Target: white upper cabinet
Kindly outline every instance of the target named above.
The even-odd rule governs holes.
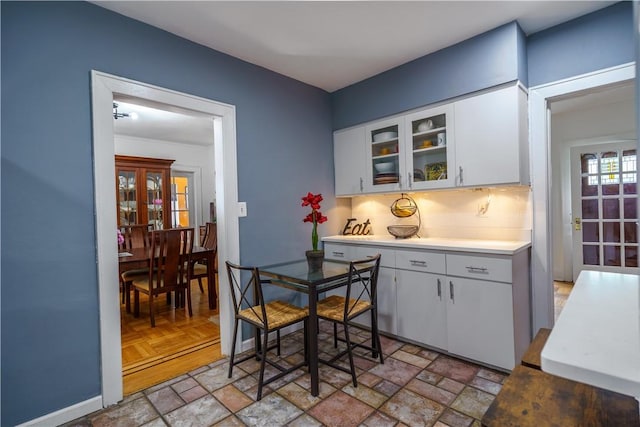
[[[362,194],[364,190],[365,166],[365,129],[363,125],[362,127],[352,128],[334,132],[334,158],[335,180],[335,190],[336,196],[355,195]]]
[[[406,151],[407,179],[409,190],[417,190],[452,187],[455,185],[454,148],[455,142],[453,120],[453,105],[449,104],[443,106],[413,113],[405,116],[405,126],[408,134],[405,143],[407,147]]]
[[[336,196],[342,196],[377,193],[387,193],[461,187],[476,187],[498,185],[530,185],[529,165],[527,93],[519,83],[449,103],[369,123],[362,126],[334,132],[334,141]]]
[[[396,117],[376,122],[366,125],[365,140],[366,154],[365,152],[366,163],[365,167],[366,173],[364,184],[364,189],[366,193],[399,191],[407,189],[405,156],[404,127],[404,121],[402,117]]]
[[[482,186],[503,184],[526,185],[530,184],[529,173],[529,165],[527,105],[527,95],[520,85],[515,84],[509,87],[467,98],[454,103],[455,123],[455,132],[456,186]]]

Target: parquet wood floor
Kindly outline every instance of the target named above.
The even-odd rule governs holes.
[[[208,303],[206,279],[202,280],[206,293],[201,293],[196,281],[192,281],[192,297],[193,317],[189,317],[185,308],[176,308],[172,305],[168,305],[165,298],[155,299],[156,315],[156,328],[150,327],[148,299],[145,295],[140,294],[140,317],[136,318],[126,312],[124,305],[121,305],[121,330],[124,390],[125,395],[132,393],[185,373],[221,358],[220,345],[220,331],[218,321],[218,310],[209,310]]]

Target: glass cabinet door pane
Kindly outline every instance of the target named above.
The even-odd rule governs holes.
[[[148,218],[148,223],[153,224],[155,229],[163,229],[163,188],[162,173],[156,172],[147,172],[146,177],[147,202]]]
[[[400,163],[399,142],[399,130],[398,125],[392,125],[386,127],[372,130],[369,136],[371,147],[371,156],[373,176],[373,180],[372,185],[377,186],[377,185],[394,184],[399,182]]]
[[[118,173],[118,206],[119,222],[121,226],[136,224],[138,219],[137,194],[137,190],[136,175],[135,171],[119,170]]]
[[[446,180],[449,174],[449,166],[447,162],[447,149],[446,114],[441,114],[422,118],[417,118],[411,122],[412,142],[413,171],[411,171],[414,182]]]

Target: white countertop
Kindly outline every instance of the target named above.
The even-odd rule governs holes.
[[[405,239],[397,239],[393,236],[385,235],[349,236],[337,235],[322,238],[322,242],[365,244],[394,247],[399,248],[428,249],[446,251],[469,252],[475,252],[508,255],[512,255],[532,246],[530,241],[512,241],[490,240],[466,239],[426,238],[420,238],[416,237]]]
[[[640,397],[640,309],[639,276],[634,275],[589,271],[583,271],[579,276],[561,313],[541,353],[541,362],[543,371],[556,375],[628,395]]]

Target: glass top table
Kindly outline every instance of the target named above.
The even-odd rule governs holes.
[[[306,259],[303,259],[259,267],[261,276],[268,277],[272,284],[308,294],[309,306],[309,318],[307,328],[307,336],[309,356],[309,370],[311,382],[311,393],[314,397],[319,395],[318,356],[317,327],[318,327],[316,305],[320,293],[346,285],[348,280],[350,264],[348,261],[332,260],[325,259],[321,269],[316,271],[310,271]]]

